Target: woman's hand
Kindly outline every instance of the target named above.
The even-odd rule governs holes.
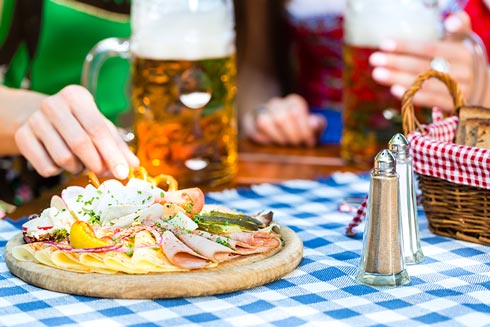
[[[444,58],[449,64],[449,73],[458,83],[466,99],[470,98],[473,93],[475,76],[474,75],[474,59],[472,51],[462,41],[471,31],[470,20],[466,13],[462,12],[451,16],[445,21],[446,37],[441,41],[430,43],[423,43],[414,41],[388,40],[380,45],[381,51],[373,53],[370,58],[370,63],[374,68],[372,74],[373,79],[383,85],[390,86],[392,94],[398,98],[402,97],[404,92],[412,85],[418,75],[431,67],[431,62],[435,57]],[[433,79],[425,82],[422,87],[413,98],[414,105],[432,107],[436,106],[449,113],[454,109],[452,99],[446,86],[440,81]]]
[[[56,94],[45,98],[41,101],[40,108],[32,113],[29,117],[17,130],[15,134],[15,141],[20,152],[42,176],[46,177],[58,174],[64,169],[72,173],[78,173],[84,168],[100,174],[109,172],[117,178],[124,179],[128,176],[130,166],[135,167],[139,165],[139,161],[118,134],[116,127],[102,115],[98,109],[92,96],[87,89],[76,85],[69,85]]]
[[[284,146],[288,145],[313,147],[317,142],[319,136],[326,127],[326,120],[320,115],[310,114],[307,102],[300,96],[296,94],[292,94],[282,98],[273,98],[260,107],[254,112],[250,112],[244,117],[245,121],[245,132],[248,137],[260,144],[275,144]]]

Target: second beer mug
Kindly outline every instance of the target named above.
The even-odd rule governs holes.
[[[131,40],[109,39],[99,42],[87,56],[83,77],[85,87],[95,92],[98,72],[104,60],[110,56],[117,55],[130,58],[132,67],[131,100],[134,117],[135,151],[142,165],[151,175],[170,174],[178,180],[180,187],[199,186],[214,186],[230,181],[236,171],[237,149],[237,128],[235,106],[236,81],[235,40],[233,5],[231,0],[133,0],[131,10]]]
[[[388,39],[410,40],[424,42],[435,42],[443,37],[442,11],[437,0],[347,0],[344,24],[344,65],[343,118],[344,122],[341,146],[341,156],[349,162],[360,163],[370,163],[378,151],[385,147],[392,136],[401,131],[400,101],[391,95],[390,88],[379,84],[371,78],[372,68],[369,63],[369,56],[376,51],[381,42]],[[463,41],[470,46],[475,62],[475,68],[487,66],[484,46],[473,34]],[[484,78],[485,69],[476,69],[474,73],[476,80]],[[476,91],[481,94],[481,89]]]

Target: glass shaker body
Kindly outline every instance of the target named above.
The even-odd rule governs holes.
[[[395,169],[395,159],[389,150],[382,150],[375,158],[375,168],[372,170],[365,227],[363,238],[363,247],[360,262],[355,279],[361,283],[373,286],[398,286],[410,282],[402,253],[402,237],[400,229],[399,190],[398,186],[399,178]]]
[[[396,170],[399,176],[400,215],[401,225],[401,229],[403,237],[402,247],[404,259],[406,264],[416,264],[421,262],[425,259],[420,242],[417,209],[416,194],[415,189],[413,163],[409,151],[409,144],[406,138],[400,132],[392,137],[389,143],[389,147],[396,159]]]

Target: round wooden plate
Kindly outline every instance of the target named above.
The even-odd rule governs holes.
[[[289,227],[281,226],[280,230],[284,241],[284,247],[278,251],[264,254],[251,255],[224,263],[213,269],[197,270],[186,272],[139,275],[119,274],[108,275],[93,273],[78,273],[54,268],[30,261],[19,261],[12,256],[12,247],[25,243],[20,232],[7,243],[5,250],[5,259],[10,272],[28,283],[45,289],[63,293],[106,298],[145,299],[188,297],[214,295],[252,288],[277,280],[295,269],[301,260],[303,251],[303,244],[299,237]]]

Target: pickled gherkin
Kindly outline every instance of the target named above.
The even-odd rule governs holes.
[[[194,216],[194,221],[198,224],[200,229],[213,233],[228,233],[242,231],[256,231],[267,226],[272,219],[272,211],[265,214],[260,214],[255,216],[251,216],[240,213],[235,214],[216,211],[211,211],[209,212],[203,213]]]

